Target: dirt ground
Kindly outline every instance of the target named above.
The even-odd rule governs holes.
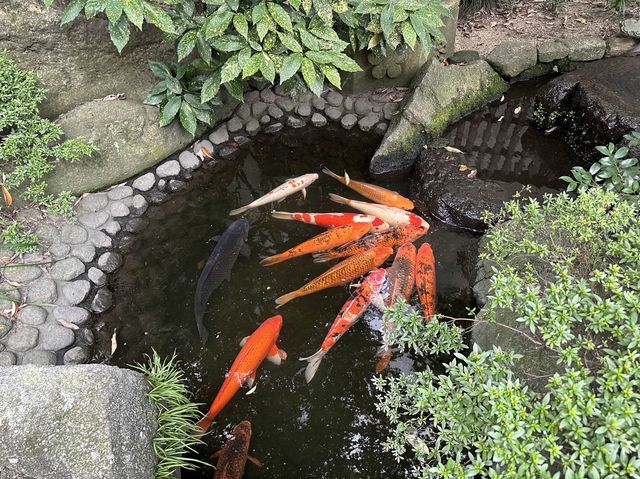
[[[607,2],[602,0],[565,0],[556,12],[550,12],[545,6],[545,0],[516,0],[511,7],[497,10],[493,12],[480,11],[475,14],[459,20],[456,41],[456,50],[477,50],[483,55],[488,54],[494,46],[502,42],[511,40],[537,42],[553,39],[568,38],[578,36],[596,36],[604,38],[619,33],[619,25],[622,18],[617,12],[607,8]],[[640,2],[629,1],[626,16],[640,15]]]

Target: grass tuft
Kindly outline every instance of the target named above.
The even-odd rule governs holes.
[[[195,447],[204,443],[200,438],[201,430],[194,424],[200,415],[198,405],[190,400],[190,394],[185,384],[185,379],[183,373],[177,365],[175,351],[171,358],[162,359],[154,349],[146,364],[136,364],[131,367],[144,374],[151,387],[146,396],[158,407],[158,426],[153,441],[153,448],[158,460],[155,479],[173,479],[175,471],[179,469],[194,470],[201,466],[212,466],[207,463],[188,456],[191,454],[195,455]]]

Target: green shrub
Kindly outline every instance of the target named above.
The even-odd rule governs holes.
[[[497,265],[491,281],[491,293],[480,321],[495,321],[498,327],[504,311],[512,313],[528,328],[527,336],[557,360],[558,372],[546,378],[546,392],[533,391],[512,369],[518,354],[496,348],[484,352],[476,345],[468,355],[457,354],[440,375],[429,370],[375,381],[380,393],[379,406],[394,426],[385,447],[398,457],[415,456],[414,476],[422,478],[640,478],[640,326],[640,224],[638,206],[603,188],[592,188],[572,198],[565,194],[546,197],[543,203],[514,201],[508,203],[501,217],[510,220],[491,229],[482,257]],[[445,322],[447,328],[459,327]]]
[[[140,30],[146,21],[161,29],[169,40],[175,42],[178,65],[167,65],[151,61],[150,66],[158,81],[146,101],[161,108],[161,124],[166,125],[177,116],[185,129],[194,134],[198,122],[209,124],[209,113],[221,88],[242,101],[244,81],[255,76],[273,83],[278,82],[289,92],[295,95],[308,88],[318,96],[323,91],[325,79],[336,87],[341,88],[341,71],[356,72],[361,68],[345,51],[350,44],[344,39],[351,39],[353,49],[374,48],[379,55],[406,43],[413,48],[418,38],[427,51],[434,41],[443,41],[439,28],[443,25],[441,18],[447,11],[438,0],[203,0],[70,0],[62,14],[61,24],[69,23],[82,13],[88,19],[104,12],[108,19],[111,38],[118,51],[122,50],[129,40],[131,25]],[[42,0],[49,7],[54,0]]]

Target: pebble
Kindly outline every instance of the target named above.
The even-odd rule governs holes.
[[[268,104],[261,101],[257,101],[252,105],[251,109],[253,117],[253,118],[257,118],[263,115],[267,109],[269,105]]]
[[[106,273],[112,273],[120,266],[122,262],[122,258],[120,254],[113,252],[104,252],[98,259],[98,267]]]
[[[16,302],[21,303],[21,295],[19,291],[13,286],[5,283],[5,284],[0,285],[0,293],[4,296],[10,297]],[[12,302],[8,300],[2,299],[0,297],[0,310],[10,309],[12,306]]]
[[[233,133],[237,132],[241,130],[243,126],[243,121],[239,118],[237,116],[233,116],[227,123],[227,128],[229,132]]]
[[[342,115],[342,110],[336,107],[330,106],[325,109],[325,113],[328,118],[334,121],[336,121],[340,119]]]
[[[292,99],[288,97],[278,97],[276,100],[276,104],[285,112],[292,112],[296,106]]]
[[[398,103],[388,102],[390,103],[386,103],[383,107],[384,118],[387,120],[391,120],[395,113],[398,107]]]
[[[152,204],[159,204],[165,201],[167,197],[167,194],[161,191],[152,191],[149,196],[149,202]]]
[[[133,188],[137,189],[137,190],[145,192],[150,190],[154,186],[156,179],[154,173],[149,172],[135,179],[132,184]]]
[[[35,347],[38,342],[39,332],[37,328],[29,326],[22,326],[14,329],[12,333],[7,337],[6,344],[7,348],[16,352],[22,352],[27,351]]]
[[[239,145],[241,146],[245,144],[250,142],[250,139],[245,136],[239,135],[235,136],[234,137],[234,141]]]
[[[223,124],[217,128],[209,135],[209,139],[214,145],[218,145],[223,143],[229,140],[229,135],[226,124]]]
[[[145,198],[141,195],[137,195],[133,197],[131,206],[129,208],[132,215],[138,216],[144,214],[148,208],[148,204]],[[170,180],[173,181],[179,181],[177,180]]]
[[[157,186],[158,190],[163,191],[166,189],[167,181],[164,179],[160,179],[157,184]]]
[[[42,270],[37,266],[25,266],[16,264],[16,266],[8,266],[2,269],[2,274],[6,280],[20,283],[24,283],[32,281],[38,278],[42,275]]]
[[[156,170],[156,175],[161,178],[167,178],[165,177],[175,176],[179,175],[180,171],[180,163],[176,160],[170,160],[161,164]]]
[[[344,108],[349,111],[353,109],[354,105],[354,101],[351,97],[347,97],[344,101]]]
[[[352,129],[356,124],[358,121],[357,116],[353,114],[347,114],[342,118],[341,123],[342,127],[348,130]]]
[[[105,273],[95,267],[91,267],[88,272],[88,276],[91,282],[98,286],[102,286],[106,284],[107,278]]]
[[[272,104],[273,105],[270,105],[268,109],[268,113],[273,119],[278,120],[283,117],[284,113],[282,109],[277,106]]]
[[[270,123],[271,122],[271,118],[270,116],[265,114],[259,120],[261,125],[265,125]]]
[[[121,226],[119,222],[117,221],[111,221],[105,225],[102,229],[104,229],[104,231],[110,235],[114,236],[121,230]]]
[[[354,108],[357,115],[362,116],[367,114],[371,112],[373,108],[373,106],[369,100],[365,98],[360,98],[356,100]]]
[[[75,339],[74,331],[59,324],[58,321],[50,320],[37,327],[40,333],[39,334],[39,342],[37,346],[37,350],[42,350],[57,351],[68,347],[72,345]]]
[[[81,199],[78,205],[78,209],[83,211],[90,212],[95,212],[100,210],[107,206],[108,202],[107,194],[103,193],[93,193],[85,196]]]
[[[113,297],[112,292],[105,288],[100,288],[96,294],[91,304],[91,310],[96,313],[100,314],[108,310],[113,304]]]
[[[50,253],[56,258],[61,258],[66,257],[70,250],[70,246],[66,244],[57,242],[57,243],[52,244],[49,249]]]
[[[245,94],[244,98],[247,103],[250,103],[255,101],[259,99],[260,95],[260,92],[256,90],[251,90]]]
[[[278,122],[265,127],[264,132],[268,134],[272,134],[282,130],[283,126],[283,124],[279,122]]]
[[[83,279],[68,283],[63,283],[61,289],[64,296],[68,301],[70,306],[74,306],[84,301],[89,293],[91,286],[89,281]]]
[[[90,318],[90,313],[85,309],[81,307],[73,306],[57,306],[53,311],[53,317],[56,321],[60,320],[69,322],[78,325],[82,325]]]
[[[4,316],[0,316],[0,338],[4,337],[11,330],[13,326],[13,322],[9,319]]]
[[[179,154],[178,160],[182,168],[187,171],[194,171],[200,167],[200,159],[193,153],[189,151],[184,151]],[[207,150],[211,153],[212,153],[212,150]]]
[[[50,277],[42,277],[28,284],[26,288],[25,302],[32,303],[53,303],[57,298],[57,291],[56,284]],[[84,264],[82,264],[84,272]],[[79,262],[75,257],[74,259]]]
[[[234,146],[229,145],[225,145],[220,149],[219,153],[218,153],[221,158],[225,159],[229,159],[233,157],[238,152],[238,148]]]
[[[89,358],[86,349],[79,346],[77,346],[70,349],[64,354],[63,361],[65,365],[72,365],[83,364],[87,362]]]
[[[324,110],[324,109],[326,105],[326,101],[324,98],[320,97],[317,97],[313,98],[312,103],[314,107],[315,108],[319,110]]]
[[[61,241],[68,244],[79,244],[84,242],[87,240],[88,234],[86,230],[82,227],[78,225],[66,225],[62,228],[61,235]]]
[[[85,243],[81,245],[74,245],[71,249],[71,254],[79,259],[86,263],[90,262],[95,258],[96,250],[92,243]]]
[[[90,346],[94,344],[95,340],[95,338],[93,332],[88,328],[83,328],[77,332],[79,341],[81,341],[85,344]]]
[[[247,122],[245,128],[247,132],[250,136],[255,136],[260,130],[260,125],[259,121],[255,119],[252,119]]]
[[[215,150],[214,146],[210,141],[205,139],[206,140],[201,140],[196,142],[193,146],[193,151],[196,152],[200,152],[201,148],[207,149],[206,150],[210,153],[208,154],[213,154]]]
[[[371,131],[376,125],[380,120],[380,116],[373,113],[369,113],[358,121],[358,125],[361,130],[365,132]]]
[[[374,133],[380,136],[384,136],[388,128],[388,124],[384,122],[382,122],[375,126]]]
[[[326,125],[327,124],[327,120],[324,116],[319,113],[314,113],[312,117],[311,118],[311,122],[313,126],[317,127],[321,127]]]
[[[22,361],[22,365],[28,365],[26,364],[45,366],[49,366],[56,365],[57,361],[56,354],[52,351],[36,350],[38,351],[29,351],[24,354]]]
[[[245,103],[243,103],[237,108],[236,113],[237,116],[244,121],[248,121],[251,117],[251,108],[249,104]]]
[[[36,326],[41,324],[46,321],[47,313],[44,309],[38,306],[32,305],[27,305],[19,310],[17,317],[17,320],[26,325],[32,326]]]
[[[276,96],[272,89],[269,87],[260,92],[260,96],[262,100],[268,103],[272,103],[276,100]]]
[[[343,101],[343,97],[340,93],[333,91],[331,91],[327,96],[326,100],[331,106],[338,107],[342,105]]]
[[[170,192],[175,192],[184,189],[187,185],[185,181],[173,179],[168,182]]]
[[[57,262],[53,265],[50,271],[52,277],[57,280],[68,281],[74,279],[81,274],[85,272],[85,267],[84,263],[75,257],[71,257]]]
[[[90,228],[97,228],[103,225],[109,218],[109,214],[103,210],[98,212],[88,213],[83,213],[78,215],[78,220],[81,224]]]
[[[293,116],[289,116],[286,121],[287,126],[294,128],[299,128],[303,127],[307,124],[306,123],[303,119]]]
[[[128,216],[130,212],[129,208],[123,203],[119,201],[116,201],[111,204],[109,209],[112,216],[116,218]]]
[[[12,352],[6,351],[2,351],[4,352],[0,352],[0,367],[3,366],[11,366],[16,364],[16,356]]]
[[[60,234],[57,228],[51,224],[45,223],[39,225],[36,229],[36,235],[41,241],[46,242],[50,244],[56,242],[58,239]]]
[[[133,188],[125,185],[121,185],[108,191],[107,195],[110,200],[121,200],[125,198],[129,197],[133,195]]]
[[[309,103],[302,103],[298,105],[296,109],[296,113],[301,116],[306,117],[311,116],[312,111],[311,106]]]

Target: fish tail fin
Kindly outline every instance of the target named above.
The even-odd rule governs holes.
[[[296,291],[291,292],[286,294],[279,297],[275,300],[276,304],[276,309],[282,306],[288,302],[300,296],[300,294],[297,289]]]
[[[329,193],[330,200],[331,200],[339,204],[349,205],[350,200],[348,199],[333,193]]]
[[[316,263],[321,263],[329,261],[332,259],[328,253],[326,252],[319,252],[313,254],[313,262]]]
[[[335,179],[341,182],[344,182],[344,179],[327,168],[323,166],[322,171],[322,172]]]
[[[235,216],[243,213],[249,210],[251,208],[248,206],[243,206],[243,207],[232,210],[229,212],[229,216]]]
[[[262,266],[270,266],[284,261],[287,259],[281,254],[277,254],[279,255],[275,255],[268,257],[262,259],[259,264]]]
[[[309,362],[305,370],[305,378],[307,383],[311,382],[317,371],[320,364],[326,353],[326,352],[321,349],[312,355],[304,358],[300,358],[300,360]]]
[[[344,170],[344,175],[345,185],[349,185],[350,181],[350,178],[347,172],[345,171]]]
[[[294,214],[289,212],[273,211],[272,210],[271,215],[272,217],[278,219],[289,220],[293,220],[294,218]]]
[[[197,422],[196,425],[198,427],[202,430],[203,433],[207,431],[209,429],[214,418],[214,416],[207,413],[204,417]]]
[[[206,343],[209,334],[203,323],[203,316],[204,312],[199,311],[199,309],[196,304],[196,309],[195,313],[197,329],[203,345]]]

